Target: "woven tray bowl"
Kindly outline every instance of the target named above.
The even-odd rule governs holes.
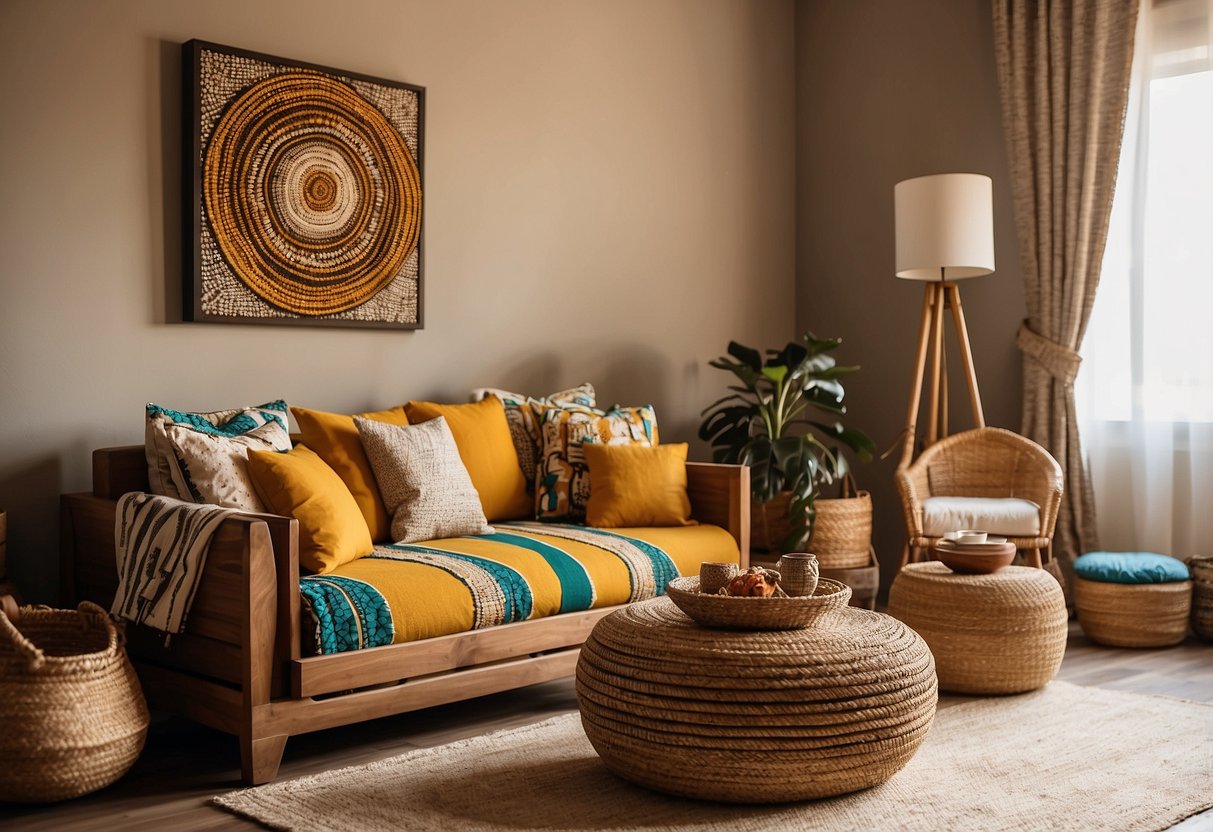
[[[954,572],[960,574],[990,574],[1013,563],[1017,550],[1013,543],[1006,543],[997,548],[987,547],[976,548],[939,546],[934,547],[935,554],[942,563]]]
[[[724,629],[777,630],[802,629],[813,625],[825,616],[847,607],[851,594],[850,587],[830,579],[820,579],[813,596],[791,597],[739,597],[700,594],[698,576],[675,578],[666,587],[668,597],[688,616],[701,626]]]

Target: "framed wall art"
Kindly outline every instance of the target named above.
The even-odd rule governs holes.
[[[423,323],[422,189],[425,88],[193,40],[183,44],[185,211],[183,318],[190,321],[419,329]]]

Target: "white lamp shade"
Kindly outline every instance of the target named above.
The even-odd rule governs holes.
[[[989,274],[995,269],[993,230],[992,181],[988,176],[977,174],[942,174],[904,180],[895,186],[896,277],[918,280],[956,280]]]

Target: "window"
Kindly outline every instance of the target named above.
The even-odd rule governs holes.
[[[1101,537],[1104,548],[1149,549],[1185,556],[1185,548],[1213,540],[1213,477],[1200,471],[1213,469],[1213,63],[1210,52],[1213,0],[1143,0],[1136,40],[1132,85],[1110,228],[1099,289],[1082,351],[1084,358],[1077,389],[1084,444],[1092,470]]]

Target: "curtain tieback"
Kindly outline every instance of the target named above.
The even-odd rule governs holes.
[[[1021,352],[1037,361],[1054,378],[1069,386],[1075,381],[1082,360],[1080,355],[1074,350],[1033,331],[1025,320],[1018,330],[1016,343]]]

